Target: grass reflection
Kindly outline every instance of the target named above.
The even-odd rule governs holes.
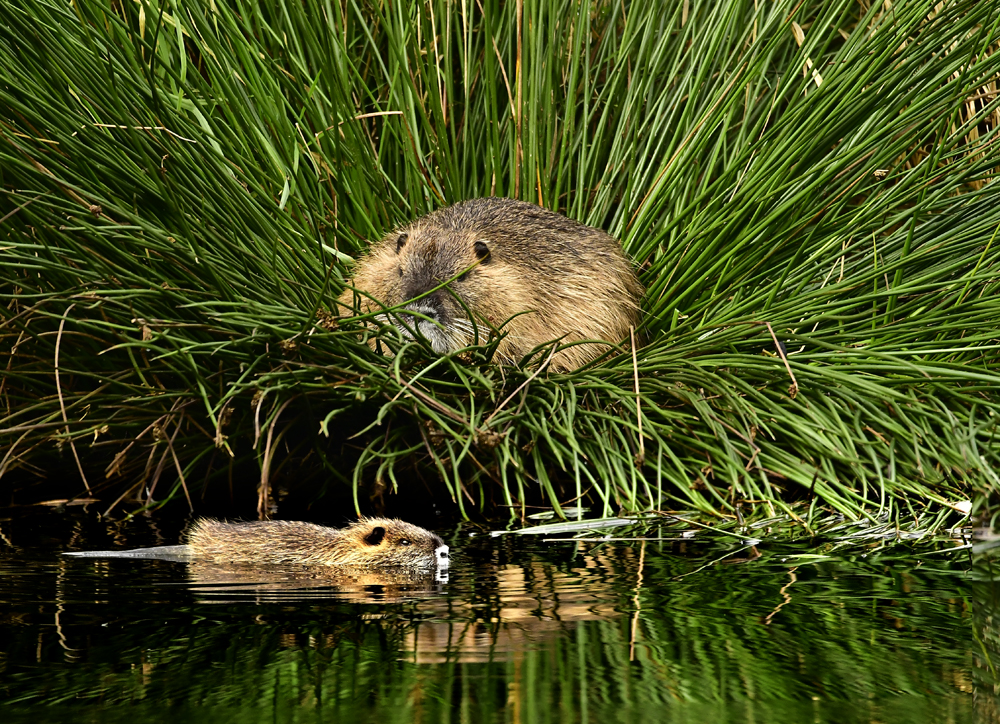
[[[39,707],[65,721],[212,721],[544,722],[689,721],[939,722],[991,717],[999,636],[994,629],[997,595],[992,559],[982,555],[972,567],[955,555],[922,560],[898,555],[835,557],[804,566],[791,545],[762,544],[760,557],[738,564],[703,567],[739,542],[724,540],[561,546],[520,538],[466,540],[447,581],[414,591],[411,584],[357,581],[348,595],[335,595],[343,582],[327,582],[322,597],[314,586],[281,585],[265,579],[267,597],[248,580],[217,594],[206,588],[197,569],[159,561],[87,561],[58,559],[59,535],[52,535],[53,551],[12,547],[0,562],[0,598],[5,601],[0,686],[5,722],[34,721]]]

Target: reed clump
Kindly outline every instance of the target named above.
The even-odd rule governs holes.
[[[998,481],[1000,192],[995,181],[1000,27],[989,2],[709,1],[662,4],[617,2],[345,3],[219,0],[58,3],[16,0],[0,24],[0,417],[0,474],[42,474],[59,459],[80,475],[80,492],[150,506],[212,484],[233,462],[257,461],[260,511],[266,513],[283,466],[310,460],[344,485],[405,486],[404,470],[436,470],[441,492],[465,510],[491,500],[517,507],[535,495],[556,508],[577,498],[604,512],[681,508],[732,516],[737,506],[760,504],[788,512],[802,500],[850,516],[911,516],[985,500]],[[456,200],[492,194],[524,198],[602,228],[621,240],[648,290],[637,342],[569,375],[544,369],[544,347],[517,369],[492,364],[496,340],[446,358],[382,330],[393,357],[378,355],[360,338],[365,319],[336,319],[335,305],[353,257],[392,226]]]

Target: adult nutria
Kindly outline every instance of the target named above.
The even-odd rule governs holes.
[[[617,241],[605,233],[533,204],[502,198],[482,198],[462,202],[427,215],[385,236],[358,262],[351,287],[338,300],[342,306],[365,313],[402,306],[392,321],[408,337],[410,327],[429,341],[434,352],[449,353],[486,340],[492,327],[506,334],[496,347],[500,363],[514,364],[538,346],[560,338],[562,345],[587,339],[618,343],[627,338],[639,319],[639,304],[644,290]],[[555,370],[573,370],[606,352],[610,345],[590,343],[563,348],[551,358]],[[447,282],[447,287],[431,291]]]
[[[209,519],[197,520],[187,534],[187,544],[121,551],[75,552],[66,555],[93,557],[164,558],[205,560],[223,563],[242,563],[260,565],[282,564],[337,565],[364,567],[443,567],[449,564],[449,548],[439,536],[422,528],[396,519],[363,518],[342,529],[335,529],[302,522],[278,521],[227,523]]]

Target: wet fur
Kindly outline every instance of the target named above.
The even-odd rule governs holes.
[[[487,340],[491,326],[507,333],[496,348],[500,363],[516,364],[535,347],[561,338],[563,344],[592,338],[617,343],[629,337],[629,327],[638,325],[640,301],[644,290],[617,241],[605,233],[532,204],[509,199],[483,198],[459,203],[433,213],[387,235],[358,262],[352,285],[339,299],[342,314],[353,314],[356,297],[362,314],[399,306],[468,270],[467,276],[404,306],[404,310],[435,319],[437,323],[405,312],[392,320],[406,335],[405,326],[417,329],[438,353],[453,352],[474,343],[473,322],[481,344]],[[558,351],[551,363],[555,369],[567,372],[607,352],[608,344],[585,344]],[[489,251],[486,259],[477,254],[477,242],[484,242]],[[472,321],[455,295],[472,311]]]
[[[365,567],[433,567],[440,564],[436,551],[445,544],[440,537],[420,527],[396,519],[364,518],[341,530],[302,522],[278,521],[228,523],[207,519],[197,521],[186,537],[194,558],[219,562],[258,564],[256,565],[295,563],[317,565],[341,565]]]

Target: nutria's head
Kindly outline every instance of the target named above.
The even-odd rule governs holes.
[[[329,563],[348,565],[386,567],[445,567],[449,565],[449,548],[439,536],[423,528],[396,519],[374,518],[362,518],[346,528],[339,530],[336,543],[329,551]]]
[[[468,201],[437,211],[387,235],[358,264],[353,281],[362,314],[397,307],[394,314],[381,315],[382,320],[395,324],[406,338],[415,333],[426,339],[436,353],[454,352],[477,342],[484,343],[495,328],[507,334],[496,350],[501,362],[515,363],[537,346],[553,340],[604,339],[614,343],[628,337],[629,326],[636,326],[642,287],[616,241],[602,232],[532,204],[506,199],[488,198]],[[569,370],[608,350],[608,346],[584,345],[559,353],[553,366]],[[348,289],[339,300],[344,307],[354,307],[355,291]]]

